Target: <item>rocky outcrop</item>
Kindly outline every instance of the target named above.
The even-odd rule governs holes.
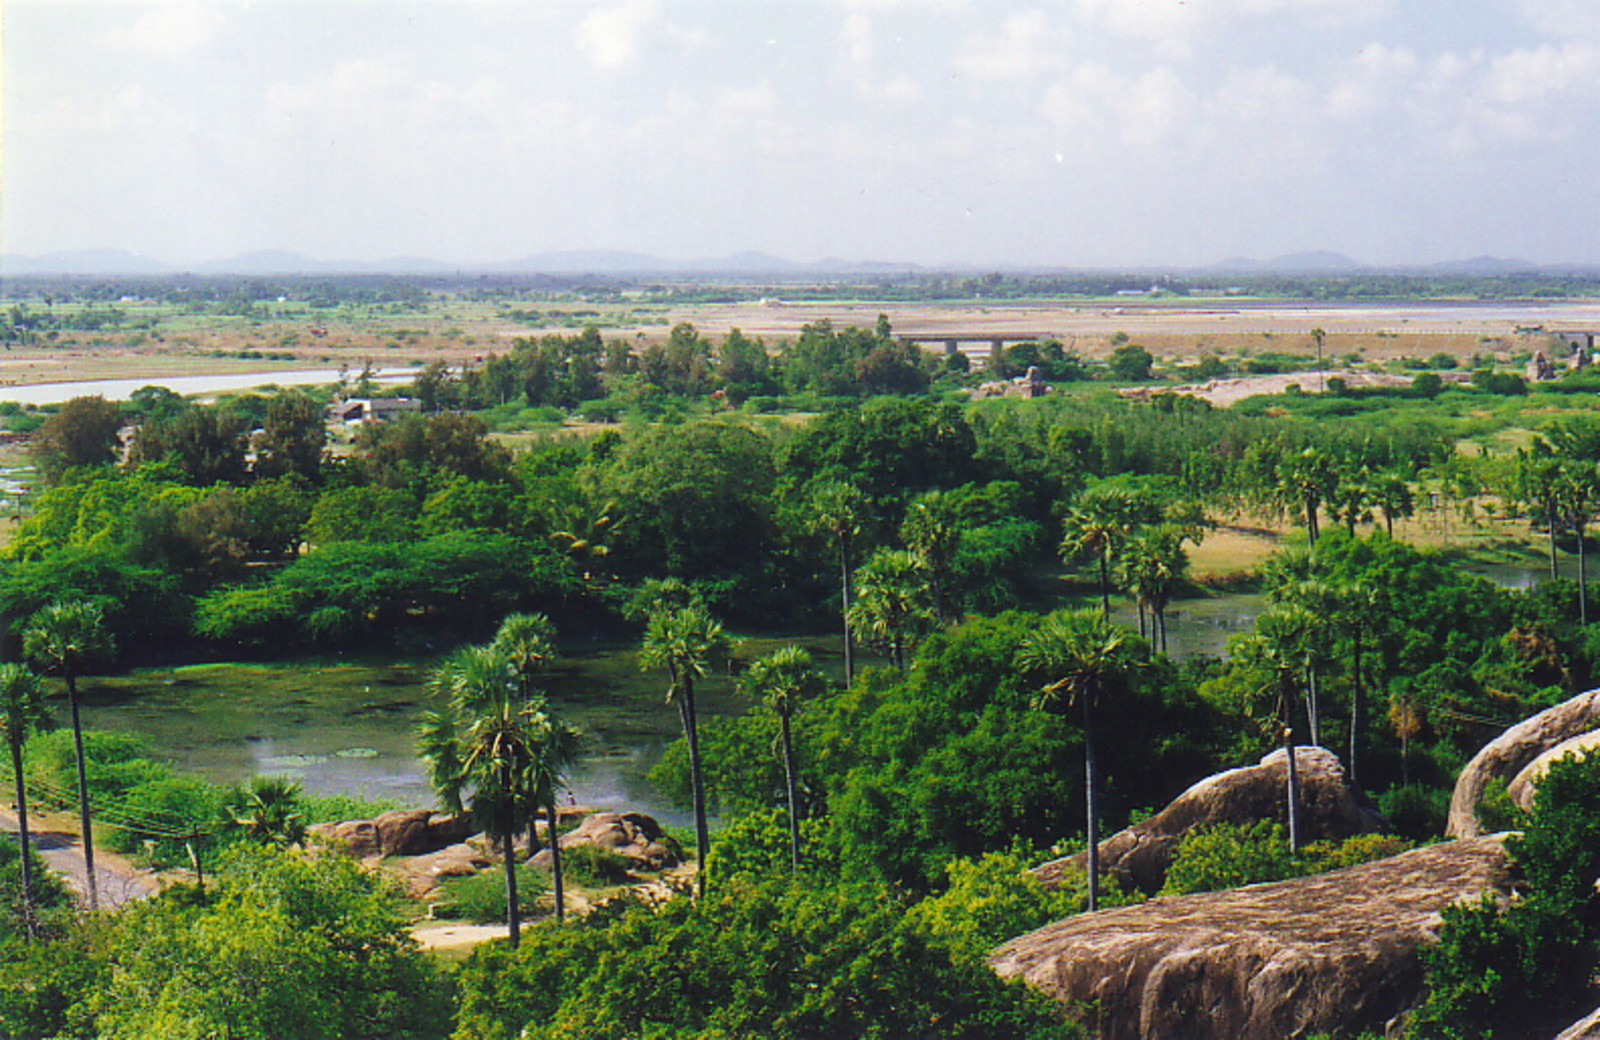
[[[654,818],[642,813],[597,812],[587,816],[578,827],[560,838],[560,847],[565,851],[585,846],[592,846],[626,857],[635,871],[656,872],[678,865],[682,858],[681,851],[674,840],[668,836]],[[550,851],[544,848],[531,861],[545,870],[550,868]]]
[[[1102,868],[1122,884],[1150,893],[1160,890],[1180,839],[1193,828],[1216,823],[1242,824],[1262,819],[1286,820],[1285,752],[1280,749],[1264,757],[1258,765],[1225,771],[1196,783],[1159,813],[1106,839],[1099,847]],[[1360,805],[1348,785],[1339,758],[1326,748],[1307,746],[1296,748],[1296,761],[1301,787],[1301,819],[1305,840],[1341,839],[1379,829],[1380,818]],[[1038,866],[1033,872],[1048,884],[1056,883],[1069,865],[1081,870],[1085,857],[1081,854]]]
[[[1533,716],[1509,728],[1479,751],[1461,772],[1455,786],[1446,827],[1446,837],[1472,837],[1482,833],[1476,809],[1488,782],[1497,778],[1510,782],[1542,753],[1571,738],[1600,726],[1600,690],[1591,690]]]
[[[1156,899],[1141,904],[1076,916],[1009,941],[991,954],[990,965],[1004,977],[1018,977],[1073,1008],[1092,1008],[1090,1023],[1104,1040],[1279,1040],[1336,1031],[1340,1036],[1382,1027],[1419,1001],[1424,980],[1417,949],[1435,936],[1444,905],[1510,889],[1511,868],[1498,836],[1439,844],[1313,877],[1202,894]]]
[[[401,879],[410,895],[415,898],[422,898],[433,892],[444,881],[455,878],[472,876],[493,866],[495,862],[480,845],[462,842],[427,854],[414,857],[395,865],[395,872]]]
[[[1517,774],[1508,787],[1508,795],[1515,804],[1524,810],[1531,809],[1537,786],[1552,763],[1568,756],[1585,757],[1600,746],[1600,730],[1594,730],[1569,739],[1540,754]]]
[[[309,830],[310,836],[361,859],[377,856],[414,856],[434,852],[466,839],[473,831],[469,817],[462,815],[437,813],[427,810],[393,810],[369,820],[351,820],[313,825]]]

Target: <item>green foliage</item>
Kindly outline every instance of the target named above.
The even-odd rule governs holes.
[[[1020,846],[1007,850],[988,852],[976,858],[952,860],[945,869],[947,886],[942,893],[924,899],[911,908],[908,916],[914,927],[948,947],[977,959],[1001,942],[1078,913],[1085,908],[1086,884],[1081,872],[1067,872],[1059,885],[1048,887],[1028,870],[1035,858]],[[1115,905],[1121,900],[1105,898],[1109,893],[1102,892],[1102,905]]]
[[[446,988],[437,969],[409,936],[395,897],[379,878],[340,856],[309,857],[278,851],[263,850],[233,859],[216,880],[216,894],[201,904],[174,897],[158,898],[125,911],[113,929],[105,958],[116,968],[88,998],[98,1037],[173,1040],[221,1035],[239,1038],[337,1038],[444,1035],[447,1021]]]
[[[1113,379],[1124,382],[1138,382],[1150,379],[1154,357],[1141,345],[1128,343],[1117,347],[1112,353],[1108,363]]]
[[[635,880],[632,875],[632,861],[620,853],[591,844],[584,844],[563,849],[563,869],[575,883],[588,887],[604,887],[630,883]]]
[[[934,1037],[993,1040],[1078,1036],[1047,999],[1016,985],[1003,984],[979,960],[951,950],[909,921],[902,901],[881,885],[844,885],[808,877],[761,880],[739,875],[700,900],[672,899],[657,905],[619,904],[566,928],[533,928],[519,950],[482,946],[462,969],[457,1037],[467,1040],[634,1038],[759,1036],[771,1040]]]
[[[503,863],[467,877],[447,880],[443,886],[447,898],[444,909],[450,915],[481,924],[503,923],[507,917],[507,886]],[[517,865],[517,882],[518,900],[524,915],[535,914],[539,900],[548,892],[548,875],[527,863]],[[563,867],[570,872],[572,860],[564,857]]]
[[[1555,1015],[1583,1000],[1598,958],[1595,879],[1600,873],[1600,756],[1569,757],[1552,764],[1539,786],[1523,832],[1506,843],[1528,887],[1522,897],[1505,906],[1490,893],[1480,903],[1446,907],[1437,945],[1422,950],[1430,990],[1412,1023],[1411,1034],[1422,1040],[1475,1040],[1523,1035],[1529,1021]]]
[[[1215,824],[1192,829],[1179,841],[1161,893],[1170,895],[1217,890],[1320,873],[1398,854],[1409,846],[1403,839],[1375,834],[1355,836],[1338,843],[1324,841],[1307,844],[1298,856],[1290,854],[1283,826],[1275,821],[1261,820],[1246,824]]]

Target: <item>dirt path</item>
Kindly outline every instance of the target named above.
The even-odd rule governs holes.
[[[75,831],[67,829],[47,814],[41,817],[30,812],[30,837],[34,847],[49,868],[64,878],[71,889],[81,897],[86,895],[88,873],[81,843]],[[95,848],[97,884],[101,908],[115,908],[131,901],[150,897],[160,891],[160,885],[152,872],[135,866],[125,858],[102,848]],[[12,805],[0,806],[0,828],[13,836],[19,831],[19,824]]]

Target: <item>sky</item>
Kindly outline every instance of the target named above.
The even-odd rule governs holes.
[[[802,262],[829,258],[936,265],[1113,267],[1203,264],[1326,249],[1374,264],[1424,263],[1488,255],[1549,263],[1600,263],[1600,3],[1595,0],[863,0],[109,0],[6,0],[0,7],[0,251],[28,256],[81,249],[122,249],[180,265],[275,248],[330,261],[422,257],[463,264],[502,262],[554,250],[630,250],[678,261],[755,250]]]

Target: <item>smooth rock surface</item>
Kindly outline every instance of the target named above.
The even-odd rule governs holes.
[[[681,851],[653,817],[637,812],[598,812],[585,817],[578,827],[560,838],[562,851],[590,845],[621,855],[629,860],[635,870],[654,872],[677,866],[682,860]],[[547,848],[541,850],[530,862],[547,871],[550,867],[550,852]]]
[[[1508,795],[1515,804],[1524,810],[1531,809],[1538,784],[1552,763],[1572,754],[1581,758],[1600,747],[1600,730],[1594,730],[1569,739],[1540,754],[1527,766],[1520,771],[1508,786]]]
[[[1575,736],[1600,727],[1600,690],[1591,690],[1537,714],[1507,729],[1498,737],[1483,747],[1463,769],[1456,782],[1446,827],[1446,837],[1472,837],[1481,833],[1476,808],[1489,781],[1498,778],[1510,782],[1542,753]]]
[[[1335,1030],[1346,1036],[1365,1029],[1378,1030],[1419,1001],[1424,981],[1417,949],[1435,937],[1442,907],[1489,892],[1509,892],[1512,870],[1498,835],[1435,845],[1313,877],[1159,900],[1075,916],[1009,941],[990,954],[990,965],[1003,977],[1019,977],[1069,1006],[1094,1009],[1087,1023],[1105,1040],[1282,1040]]]
[[[1217,823],[1243,824],[1262,819],[1286,820],[1285,752],[1281,748],[1264,757],[1257,765],[1225,771],[1196,783],[1158,813],[1104,840],[1100,845],[1101,868],[1126,886],[1151,894],[1161,888],[1179,841],[1192,828]],[[1379,829],[1380,818],[1360,805],[1347,784],[1341,762],[1333,752],[1315,745],[1296,748],[1296,760],[1301,788],[1301,819],[1305,841],[1338,840]],[[1085,859],[1082,853],[1036,867],[1033,872],[1048,884],[1056,883],[1069,864],[1081,870]]]
[[[464,840],[473,830],[469,817],[422,810],[392,810],[370,820],[351,820],[313,825],[308,829],[309,835],[361,859],[375,856],[412,856],[433,852]]]
[[[1596,1010],[1560,1033],[1554,1040],[1600,1040],[1600,1008]]]

